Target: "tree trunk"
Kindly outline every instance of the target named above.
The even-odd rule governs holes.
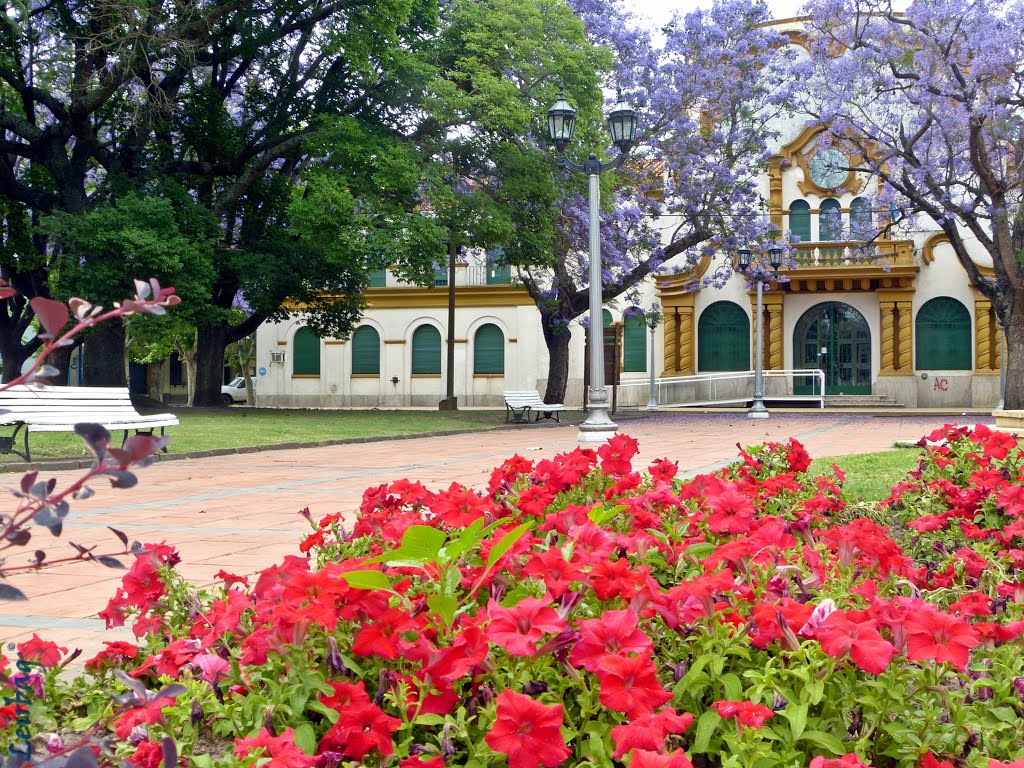
[[[569,361],[569,343],[571,336],[569,328],[562,325],[553,325],[551,316],[542,314],[541,320],[545,343],[549,354],[548,381],[543,400],[549,403],[564,403],[567,385]]]
[[[2,372],[2,381],[6,383],[20,376],[22,365],[28,356],[27,351],[21,342],[21,334],[11,329],[0,336],[0,357],[3,363]]]
[[[227,323],[219,322],[214,324],[201,326],[197,331],[203,343],[197,345],[196,380],[194,406],[211,406],[222,405],[220,389],[223,383],[223,374],[225,351],[227,344]]]
[[[74,346],[69,345],[65,347],[60,347],[54,350],[47,358],[45,363],[56,368],[61,373],[51,379],[52,384],[59,386],[64,386],[69,384],[77,385],[77,375],[71,382],[69,379],[71,372],[70,366],[72,355],[77,353]]]
[[[1006,349],[1007,353],[1004,404],[1005,410],[1024,410],[1024,302],[1016,301],[1011,303],[1007,319],[1006,336]]]
[[[124,362],[125,331],[123,322],[118,318],[97,326],[89,331],[84,341],[83,372],[83,382],[86,386],[109,387],[127,387],[127,380]]]

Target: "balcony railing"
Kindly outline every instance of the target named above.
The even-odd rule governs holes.
[[[899,266],[913,266],[913,243],[907,239],[899,241],[879,241],[871,243],[860,241],[826,242],[808,242],[795,245],[792,257],[801,268],[814,267],[839,267],[863,265],[876,266],[880,265]]]
[[[509,285],[513,283],[511,268],[506,266],[470,264],[465,266],[460,265],[456,271],[456,285],[474,286],[497,285]],[[412,284],[404,282],[382,270],[370,273],[369,287],[373,288],[396,287],[416,287]],[[445,288],[448,284],[448,270],[439,268],[435,270],[432,286]]]

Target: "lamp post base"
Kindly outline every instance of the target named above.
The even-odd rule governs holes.
[[[769,412],[763,402],[759,401],[755,401],[747,413],[748,418],[757,419],[765,419],[769,418]]]
[[[577,442],[584,443],[599,443],[606,442],[617,433],[618,427],[609,417],[606,407],[596,407],[592,405],[588,407],[589,413],[585,422],[580,425],[577,437]]]

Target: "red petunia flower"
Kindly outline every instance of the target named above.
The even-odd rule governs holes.
[[[236,758],[252,757],[258,750],[262,750],[261,756],[271,758],[269,762],[263,764],[263,768],[309,768],[318,762],[316,757],[306,755],[294,742],[294,730],[289,728],[277,737],[272,736],[266,728],[262,728],[257,736],[248,738],[236,738],[234,752]]]
[[[941,761],[936,758],[930,751],[920,759],[922,760],[918,763],[918,768],[957,768],[952,762],[943,760]]]
[[[410,615],[408,611],[396,608],[389,608],[361,627],[353,640],[352,651],[355,655],[363,657],[375,657],[383,659],[397,659],[402,653],[404,643],[401,637],[401,633],[419,628],[419,622]]]
[[[981,641],[979,635],[966,621],[940,611],[929,611],[915,614],[904,623],[904,629],[907,634],[907,657],[911,660],[921,660],[932,659],[939,663],[950,662],[961,672],[965,668],[969,658],[970,649],[978,645]]]
[[[485,631],[488,640],[515,656],[530,656],[537,651],[537,643],[542,639],[544,634],[558,634],[566,629],[566,622],[551,606],[551,598],[546,594],[541,598],[525,598],[510,608],[504,608],[494,601],[490,602],[487,610],[491,619]]]
[[[509,768],[536,768],[541,765],[550,768],[561,765],[571,754],[562,735],[563,709],[561,704],[545,705],[525,695],[506,689],[497,696],[497,719],[485,738],[485,742],[494,751],[507,755]]]
[[[612,758],[617,760],[633,750],[650,750],[658,752],[664,749],[666,739],[671,734],[683,734],[695,720],[689,713],[678,714],[670,709],[664,709],[654,714],[641,716],[626,724],[612,727],[611,735],[616,747]]]
[[[1024,768],[1024,759],[1016,760],[1009,763],[1005,763],[994,759],[990,759],[987,768]]]
[[[668,753],[662,753],[646,750],[635,750],[629,764],[629,768],[692,768],[692,763],[681,749]]]
[[[716,533],[738,534],[748,532],[755,513],[754,505],[750,498],[741,491],[737,483],[717,480],[709,482],[704,490],[710,512],[708,516],[708,524],[711,532]]]
[[[598,618],[583,621],[579,626],[580,638],[573,648],[570,657],[570,662],[573,666],[582,667],[592,672],[597,672],[605,660],[612,656],[634,654],[649,655],[654,647],[650,638],[638,628],[639,618],[635,612],[629,609],[606,611]]]
[[[139,648],[132,643],[121,641],[104,641],[105,648],[89,659],[84,662],[86,669],[92,672],[98,671],[102,666],[115,664],[134,659],[138,656]]]
[[[773,710],[758,704],[748,701],[735,701],[721,700],[713,703],[712,708],[716,709],[723,719],[736,719],[740,724],[758,729],[762,727],[767,720],[774,716]]]
[[[319,753],[330,751],[342,752],[346,756],[358,761],[363,759],[365,755],[375,750],[382,758],[394,753],[394,746],[391,734],[401,726],[401,720],[386,714],[377,706],[371,702],[364,704],[358,704],[338,709],[339,717],[337,721],[321,740],[318,749]]]
[[[149,740],[146,740],[139,743],[137,749],[132,755],[128,757],[128,762],[141,768],[161,768],[163,761],[163,751],[161,746]]]
[[[842,611],[832,612],[821,626],[814,633],[824,651],[832,657],[841,657],[848,653],[858,667],[874,675],[880,674],[888,665],[895,652],[894,646],[882,637],[877,628],[877,622],[873,620],[856,623],[850,621]]]
[[[55,642],[41,640],[34,632],[32,637],[28,640],[18,644],[17,647],[20,658],[26,661],[38,662],[41,666],[48,667],[56,666],[67,652],[68,648],[57,646]]]
[[[650,657],[640,656],[631,657],[617,656],[607,656],[595,672],[600,682],[599,700],[605,707],[625,713],[630,720],[649,714],[672,698],[671,694],[666,691],[657,677],[655,667]]]
[[[861,762],[859,758],[856,754],[850,753],[837,758],[826,758],[822,756],[818,756],[812,759],[809,768],[871,768],[866,764]]]
[[[638,444],[635,439],[624,434],[619,433],[611,437],[608,442],[600,446],[597,452],[600,459],[602,471],[609,475],[617,476],[629,474],[632,468],[631,461],[638,451]]]

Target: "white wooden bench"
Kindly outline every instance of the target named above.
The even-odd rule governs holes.
[[[166,427],[179,425],[178,417],[170,413],[142,415],[137,412],[130,399],[129,389],[121,387],[62,387],[31,385],[19,385],[0,392],[0,426],[15,427],[10,436],[0,436],[0,454],[13,453],[31,462],[28,440],[30,432],[74,431],[76,423],[98,423],[112,431],[124,430],[125,440],[129,432],[153,434],[158,426],[162,436]],[[19,451],[14,445],[19,432],[24,435],[24,451]]]
[[[563,404],[553,404],[545,403],[537,390],[524,390],[520,391],[507,391],[503,393],[504,400],[506,407],[506,422],[529,423],[529,413],[531,409],[536,415],[535,421],[539,421],[541,417],[550,419],[552,417],[559,421],[558,413],[566,408]]]

